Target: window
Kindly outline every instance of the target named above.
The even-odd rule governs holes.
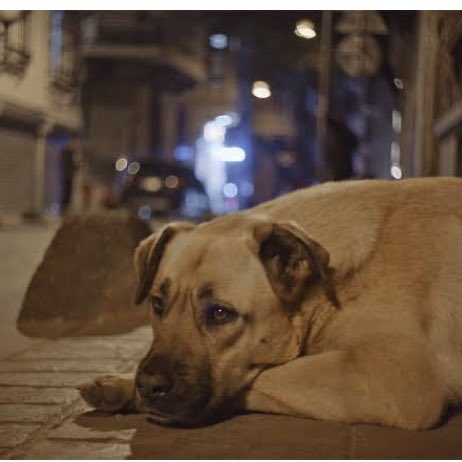
[[[6,11],[0,11],[0,69],[19,74],[23,72],[30,60],[30,13],[19,11]]]
[[[50,51],[50,71],[53,84],[57,87],[64,89],[71,90],[78,85],[78,77],[77,73],[78,59],[77,53],[78,37],[78,21],[72,15],[72,13],[66,13],[62,11],[52,11],[51,16]]]

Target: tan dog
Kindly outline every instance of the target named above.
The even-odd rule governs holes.
[[[330,183],[293,193],[241,213],[220,218],[197,226],[183,222],[173,223],[141,242],[134,257],[141,281],[136,301],[150,300],[155,337],[150,350],[139,366],[136,377],[104,376],[80,387],[83,398],[99,409],[114,411],[132,408],[150,413],[157,422],[176,424],[199,424],[243,409],[349,422],[367,422],[412,429],[428,428],[438,423],[448,404],[462,402],[462,180],[441,178],[407,180],[398,182],[372,181]]]

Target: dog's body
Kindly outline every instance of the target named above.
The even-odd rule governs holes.
[[[117,410],[135,405],[139,410],[150,412],[158,422],[197,424],[224,410],[231,412],[242,409],[352,422],[368,422],[407,428],[428,428],[438,423],[447,405],[462,402],[462,180],[439,178],[396,182],[372,181],[330,183],[294,193],[234,215],[223,217],[195,227],[178,222],[142,242],[134,258],[140,275],[139,301],[149,296],[154,308],[153,318],[155,337],[151,350],[141,363],[136,378],[103,377],[81,388],[82,395],[90,403],[104,410]]]

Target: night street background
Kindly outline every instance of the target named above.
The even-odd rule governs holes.
[[[133,371],[152,339],[145,306],[134,306],[136,279],[131,255],[140,240],[167,222],[178,219],[199,222],[243,210],[286,193],[330,181],[380,178],[392,181],[425,176],[462,176],[462,12],[456,11],[134,11],[0,10],[0,458],[163,458],[462,458],[462,415],[449,415],[447,424],[428,432],[410,432],[367,425],[352,425],[268,415],[245,415],[201,429],[178,429],[156,426],[141,415],[106,415],[90,410],[73,387],[101,373]]]

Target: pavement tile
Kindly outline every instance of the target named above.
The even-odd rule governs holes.
[[[435,429],[423,431],[407,431],[377,426],[359,425],[357,427],[356,450],[354,456],[360,459],[458,459],[462,458],[462,428],[447,426],[443,426]]]
[[[28,359],[24,360],[7,360],[0,363],[0,372],[32,372],[36,371],[41,372],[57,372],[61,371],[70,372],[84,372],[107,373],[115,372],[120,364],[120,360],[96,359],[88,359],[84,361],[76,359],[39,359]]]
[[[40,428],[40,425],[34,424],[0,424],[0,448],[13,447],[21,443],[33,432]]]
[[[7,422],[44,423],[51,417],[58,414],[61,410],[61,406],[57,405],[39,405],[17,404],[2,404],[0,407],[0,422]]]
[[[136,430],[132,428],[123,429],[123,428],[111,430],[106,428],[84,427],[72,421],[67,421],[61,426],[59,426],[51,430],[47,436],[50,439],[82,440],[93,440],[102,441],[106,440],[129,441],[131,440]],[[117,419],[119,416],[113,416],[112,419]]]
[[[78,391],[71,388],[46,388],[28,387],[0,386],[0,404],[66,404],[77,398],[79,396]]]
[[[89,339],[86,341],[83,339],[66,339],[57,341],[34,350],[29,350],[16,358],[25,359],[96,359],[128,359],[141,353],[145,345],[144,341],[139,344],[134,342],[130,343],[118,343],[116,339],[106,340],[99,340]]]
[[[56,387],[60,388],[65,387],[73,387],[80,383],[90,379],[95,376],[95,372],[32,372],[12,373],[0,372],[0,385],[21,386],[25,385],[35,387]]]
[[[130,447],[127,443],[111,442],[103,442],[77,441],[70,444],[66,441],[48,440],[44,440],[38,442],[27,450],[14,455],[14,459],[49,459],[53,460],[70,459],[76,459],[85,460],[94,459],[98,460],[103,459],[124,459],[131,455]]]

